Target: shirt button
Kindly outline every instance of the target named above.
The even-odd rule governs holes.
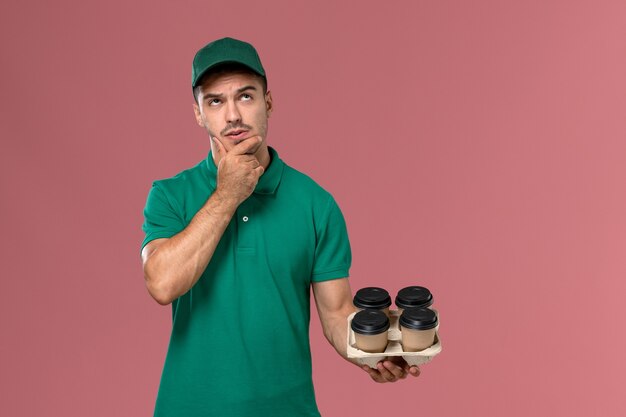
[[[249,220],[248,216],[243,216],[242,220],[245,222],[247,222]]]

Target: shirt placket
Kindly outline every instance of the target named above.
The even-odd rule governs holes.
[[[256,202],[254,196],[252,195],[241,204],[236,210],[237,232],[237,249],[241,252],[256,252],[256,244],[255,244],[257,237],[255,232],[258,225],[258,218],[255,217],[256,211]]]

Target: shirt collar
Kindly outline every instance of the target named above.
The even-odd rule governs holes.
[[[261,176],[255,188],[254,193],[261,194],[274,194],[281,180],[284,168],[284,162],[280,159],[276,150],[268,146],[268,150],[270,154],[270,163],[268,167]],[[206,159],[206,165],[209,183],[214,190],[217,185],[217,169],[211,153],[210,151]]]

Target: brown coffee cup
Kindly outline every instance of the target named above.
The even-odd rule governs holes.
[[[434,344],[438,319],[436,314],[433,310],[426,308],[408,308],[403,311],[399,321],[402,337],[402,343],[403,351],[408,352],[414,352],[423,350],[428,348]]]
[[[389,308],[391,305],[391,298],[389,294],[385,289],[377,287],[366,287],[357,291],[352,302],[356,308],[363,310],[369,309],[370,310],[379,310],[385,313],[387,317],[390,317]]]
[[[399,291],[395,299],[395,304],[398,308],[398,313],[402,314],[403,310],[409,308],[430,308],[434,301],[432,294],[426,287],[418,286],[411,286],[403,288]]]
[[[375,353],[379,353],[384,352],[388,343],[387,332],[390,326],[389,318],[382,312],[378,310],[362,310],[355,314],[351,323],[351,328],[355,335],[356,347],[364,352]]]

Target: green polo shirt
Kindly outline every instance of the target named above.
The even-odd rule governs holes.
[[[224,233],[208,266],[194,287],[172,303],[173,326],[155,408],[155,416],[212,416],[247,417],[270,416],[274,417],[319,416],[312,383],[309,338],[310,303],[310,283],[347,277],[351,263],[351,251],[344,219],[334,199],[310,178],[285,164],[273,148],[269,148],[271,159],[269,167],[261,177],[252,195],[240,205]],[[215,190],[217,170],[210,152],[205,160],[171,178],[154,182],[147,199],[143,229],[146,234],[142,247],[152,240],[172,236],[183,230]]]

